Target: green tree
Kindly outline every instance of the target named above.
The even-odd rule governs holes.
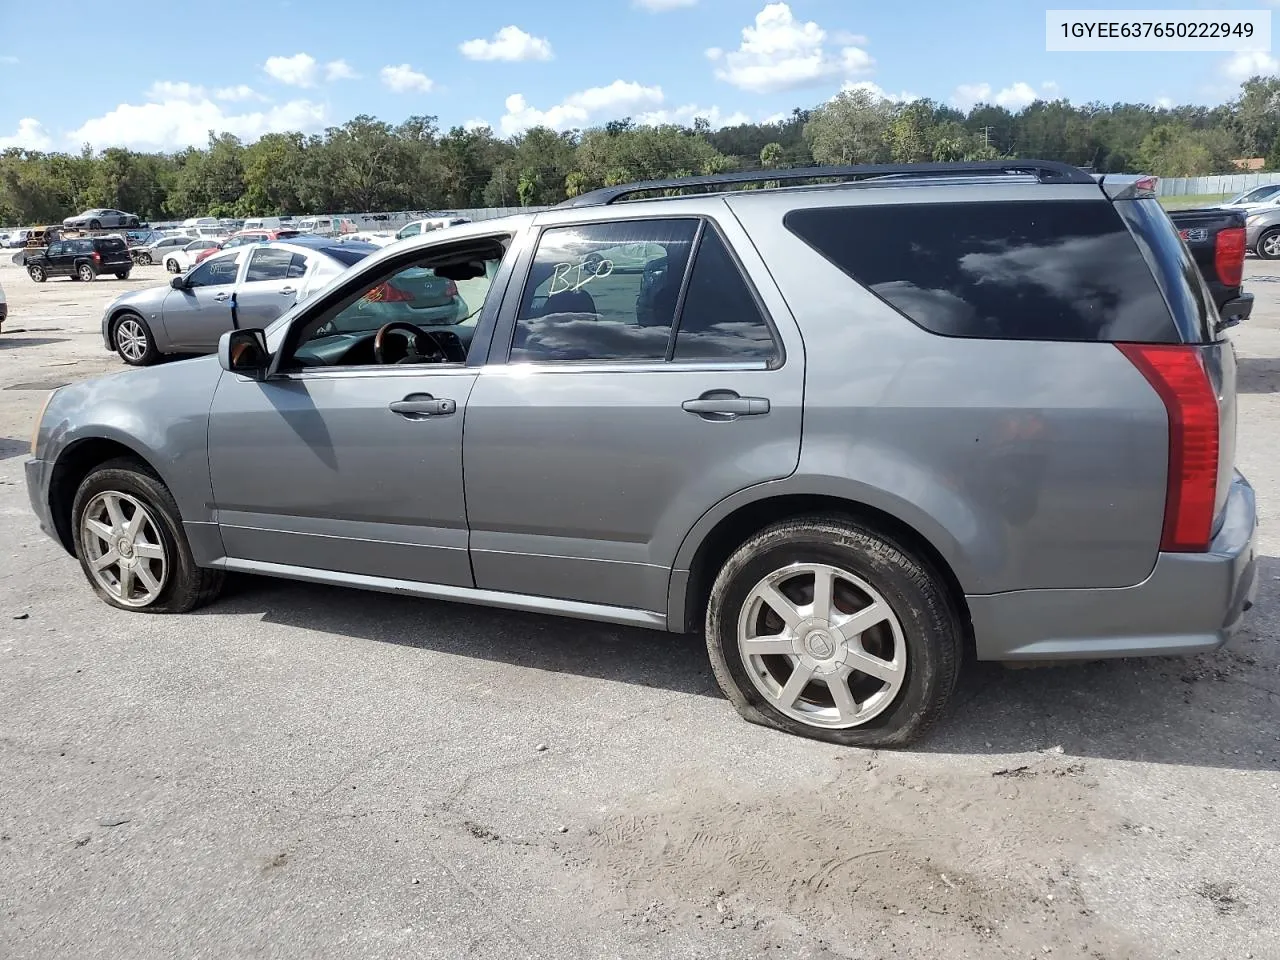
[[[815,109],[804,127],[804,136],[810,147],[814,160],[821,164],[850,164],[883,162],[891,158],[888,135],[893,119],[893,106],[865,90],[845,90],[827,103]]]

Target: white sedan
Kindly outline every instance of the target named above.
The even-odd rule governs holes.
[[[180,248],[165,250],[163,262],[168,273],[177,274],[184,273],[193,266],[195,258],[201,251],[219,246],[219,240],[206,238],[193,240]]]

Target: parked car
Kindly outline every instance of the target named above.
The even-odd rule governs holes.
[[[1169,216],[1188,247],[1207,284],[1220,317],[1220,323],[1223,329],[1247,320],[1253,311],[1254,295],[1243,291],[1243,272],[1246,250],[1246,214],[1244,210],[1229,208],[1207,208],[1170,211]]]
[[[212,238],[191,239],[183,238],[185,242],[176,249],[167,249],[163,255],[163,262],[167,271],[172,274],[184,273],[192,267],[198,254],[207,250],[217,249],[220,240]]]
[[[133,265],[133,259],[123,238],[116,235],[57,240],[41,250],[28,251],[24,265],[31,279],[42,284],[47,278],[63,276],[86,282],[93,281],[100,273],[111,273],[118,279],[128,279]]]
[[[1266,184],[1247,190],[1224,202],[1222,206],[1236,207],[1244,209],[1253,209],[1280,204],[1280,184]]]
[[[78,558],[92,588],[113,607],[177,613],[212,601],[226,571],[241,571],[678,631],[702,630],[719,686],[748,720],[844,745],[902,745],[942,717],[965,657],[1020,662],[1213,651],[1239,626],[1256,590],[1255,495],[1235,464],[1236,361],[1193,260],[1151,191],[1134,178],[1107,175],[1100,184],[1065,163],[1014,161],[744,172],[591,191],[551,211],[459,226],[381,249],[269,326],[225,329],[215,356],[68,385],[51,394],[24,470],[40,525]],[[411,269],[454,280],[477,314],[446,329],[354,322],[360,302]],[[807,189],[731,189],[764,179]]]
[[[67,228],[86,229],[120,228],[135,227],[139,226],[141,220],[136,215],[113,209],[101,208],[94,208],[72,217],[65,218],[62,225]]]
[[[19,229],[9,233],[7,237],[6,241],[3,245],[9,248],[19,248],[24,247],[31,232],[29,229]]]
[[[326,237],[334,237],[358,232],[358,228],[353,221],[348,218],[336,217],[313,217],[300,220],[294,225],[299,232],[309,234]]]
[[[8,316],[8,308],[7,299],[2,285],[0,285],[0,330],[3,330],[3,325]]]
[[[399,240],[425,233],[471,222],[466,218],[455,216],[451,217],[438,217],[421,219],[410,222],[396,232],[395,239]]]
[[[376,249],[367,245],[338,245],[320,238],[295,238],[221,252],[182,275],[173,277],[169,285],[138,290],[117,298],[107,307],[102,320],[104,347],[116,351],[127,364],[148,365],[166,353],[206,353],[216,349],[219,335],[234,327],[266,325]]]
[[[292,229],[243,230],[218,243],[216,247],[206,249],[199,252],[193,261],[198,264],[220,250],[233,249],[241,246],[298,236],[300,231]]]
[[[1248,250],[1254,253],[1260,258],[1269,260],[1280,259],[1280,206],[1273,207],[1265,206],[1252,208],[1246,211],[1246,229],[1245,244]]]
[[[159,236],[150,243],[135,249],[132,254],[136,263],[146,265],[164,263],[166,253],[176,252],[192,242],[190,238],[185,236]]]

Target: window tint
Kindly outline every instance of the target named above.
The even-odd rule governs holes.
[[[46,252],[46,256],[53,257],[62,256],[65,251],[65,244],[60,242],[56,242],[49,245]]]
[[[190,287],[214,286],[231,284],[235,282],[238,271],[237,256],[233,254],[209,259],[198,266],[188,275],[187,284]]]
[[[72,241],[73,247],[73,252],[77,254],[91,254],[93,251],[93,243],[92,239],[80,239]]]
[[[673,357],[677,360],[773,358],[778,354],[771,331],[756,301],[718,232],[708,225],[698,246],[681,314]]]
[[[362,260],[376,249],[371,247],[367,248],[351,245],[323,247],[322,252],[345,266],[350,266]]]
[[[100,238],[97,242],[101,250],[105,252],[116,252],[124,249],[126,245],[122,239],[112,237]]]
[[[245,278],[246,282],[255,282],[286,279],[294,256],[292,251],[268,248],[263,248],[252,251]]]
[[[397,238],[403,238],[420,234],[423,226],[419,223],[411,223],[400,230],[397,234]]]
[[[510,359],[517,361],[590,360],[666,360],[680,287],[697,227],[697,220],[674,220],[624,221],[547,229],[541,235],[519,311]]]
[[[1177,330],[1135,241],[1108,200],[1098,200],[855,206],[796,210],[785,216],[786,227],[843,271],[925,329],[949,336],[1001,339],[1178,342]]]

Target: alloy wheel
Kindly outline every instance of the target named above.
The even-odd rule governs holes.
[[[1273,233],[1264,238],[1263,243],[1263,251],[1265,256],[1273,259],[1280,258],[1280,233]]]
[[[153,603],[164,589],[168,574],[166,551],[155,518],[139,500],[123,492],[105,491],[96,495],[86,506],[80,522],[80,541],[91,575],[98,586],[122,605],[141,608]]]
[[[739,653],[754,686],[776,710],[799,722],[816,727],[842,729],[863,725],[887,709],[901,690],[907,675],[907,649],[900,621],[884,597],[864,580],[845,570],[827,564],[795,563],[767,575],[750,590],[740,612],[737,632]]]
[[[141,361],[145,356],[148,350],[148,337],[140,322],[130,317],[126,317],[117,324],[115,332],[115,340],[118,351],[127,359],[136,362]]]

